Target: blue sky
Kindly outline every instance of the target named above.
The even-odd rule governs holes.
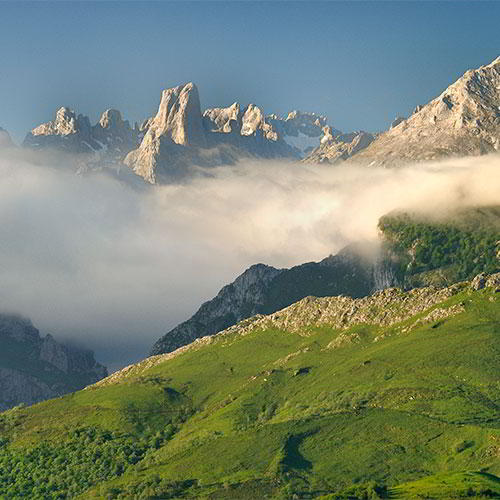
[[[192,80],[199,88],[203,107],[228,105],[237,100],[244,104],[255,102],[267,112],[285,113],[294,108],[327,114],[331,124],[343,130],[362,129],[372,131],[385,129],[396,115],[408,114],[416,104],[427,102],[467,70],[488,63],[500,54],[499,1],[443,2],[285,2],[0,2],[0,126],[8,129],[17,141],[22,140],[27,130],[52,117],[58,107],[65,105],[88,115],[94,123],[105,108],[119,108],[130,121],[140,121],[155,112],[162,89]]]

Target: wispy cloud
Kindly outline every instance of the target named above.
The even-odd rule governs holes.
[[[73,339],[95,349],[99,358],[115,367],[146,355],[153,342],[166,331],[193,313],[200,304],[252,263],[263,262],[280,267],[322,258],[354,240],[376,238],[378,217],[396,208],[418,208],[433,214],[461,205],[500,204],[500,157],[490,157],[454,160],[393,170],[346,167],[310,166],[276,162],[247,162],[231,167],[213,169],[211,177],[197,177],[182,185],[137,189],[104,175],[76,176],[53,157],[45,163],[26,156],[4,156],[0,160],[0,308],[29,316],[44,331]]]

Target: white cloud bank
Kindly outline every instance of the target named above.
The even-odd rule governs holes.
[[[97,357],[114,368],[145,356],[156,339],[193,313],[203,300],[211,298],[221,286],[232,280],[252,263],[263,262],[280,267],[323,258],[353,240],[376,237],[378,217],[396,208],[419,208],[435,214],[458,205],[500,204],[500,157],[464,159],[393,170],[347,167],[311,166],[272,162],[247,163],[213,170],[213,177],[195,179],[183,185],[136,189],[102,175],[76,176],[71,171],[0,155],[0,310],[19,312],[30,317],[42,331],[74,339],[96,350]]]

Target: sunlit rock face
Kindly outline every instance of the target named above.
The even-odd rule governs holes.
[[[354,132],[347,134],[333,135],[329,128],[325,126],[324,135],[320,147],[309,154],[304,161],[310,163],[328,163],[333,164],[342,162],[352,157],[370,145],[375,139],[375,135],[362,131]]]
[[[71,153],[90,153],[99,149],[99,144],[92,138],[92,129],[89,118],[81,114],[77,115],[74,111],[66,107],[62,107],[57,110],[54,120],[42,124],[34,128],[27,135],[23,143],[24,147],[39,149],[49,148],[53,149],[62,150]]]
[[[188,83],[163,91],[157,114],[154,118],[146,120],[140,128],[143,138],[138,148],[130,152],[125,159],[125,163],[138,175],[151,183],[161,183],[185,176],[189,171],[199,167],[209,167],[234,163],[243,158],[298,158],[298,151],[285,142],[258,106],[251,104],[242,109],[238,101],[227,107],[210,108],[201,113],[199,93],[195,84]]]
[[[81,114],[77,115],[74,111],[66,107],[61,107],[56,113],[54,120],[40,125],[36,127],[28,133],[23,143],[24,148],[39,150],[52,150],[61,151],[72,156],[81,171],[100,169],[107,167],[118,168],[129,151],[137,146],[141,132],[137,128],[132,129],[128,121],[124,121],[119,110],[109,109],[103,112],[98,123],[92,126],[88,117]]]
[[[28,319],[12,314],[0,314],[0,410],[4,410],[22,403],[31,404],[78,390],[107,376],[107,369],[95,361],[93,353],[87,350],[58,343],[51,335],[41,337],[39,332]]]
[[[353,161],[374,165],[394,165],[417,161],[432,160],[446,157],[479,155],[496,152],[500,149],[500,57],[489,64],[474,70],[470,70],[425,106],[417,106],[411,116],[405,120],[400,119],[389,130],[382,134],[369,146],[354,157]]]

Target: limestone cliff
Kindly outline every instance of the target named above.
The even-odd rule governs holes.
[[[41,337],[39,332],[30,321],[17,315],[7,314],[0,314],[0,410],[4,410],[22,403],[31,404],[78,390],[107,376],[107,369],[96,362],[91,351],[73,347],[59,343],[50,335]]]

